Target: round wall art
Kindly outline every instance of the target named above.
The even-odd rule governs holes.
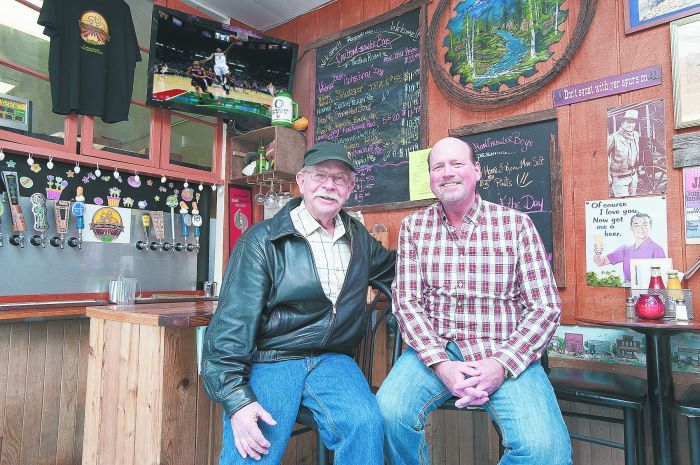
[[[570,11],[562,8],[563,0],[463,0],[456,5],[449,19],[445,17],[449,0],[440,0],[431,21],[427,40],[429,49],[427,56],[431,72],[441,92],[451,101],[464,108],[484,111],[502,107],[531,96],[563,69],[585,36],[595,11],[597,0],[581,0],[574,30],[570,35],[566,33]]]

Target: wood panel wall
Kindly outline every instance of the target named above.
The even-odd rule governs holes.
[[[195,328],[171,328],[118,322],[93,318],[91,322],[89,345],[85,426],[82,465],[206,465],[218,463],[222,427],[220,406],[214,404],[204,395],[203,384],[197,373]]]
[[[553,108],[552,90],[570,85],[660,64],[662,65],[663,85],[558,108],[559,143],[562,155],[564,228],[565,236],[567,288],[560,290],[564,306],[563,323],[574,324],[576,315],[593,315],[609,313],[610,308],[623,308],[626,290],[614,288],[589,288],[585,283],[585,249],[576,244],[585,244],[585,200],[607,199],[606,112],[608,108],[659,98],[665,101],[667,164],[669,176],[669,191],[667,195],[669,253],[676,268],[683,270],[700,256],[700,245],[684,245],[682,231],[681,171],[672,168],[672,136],[677,133],[694,131],[698,128],[674,131],[669,25],[665,24],[630,35],[624,35],[624,0],[598,1],[597,11],[587,36],[567,67],[535,96],[501,110],[482,112],[466,111],[445,99],[436,86],[430,74],[424,86],[429,101],[428,136],[430,146],[448,133],[448,129]],[[307,132],[308,144],[312,143],[314,100],[315,52],[302,53],[306,45],[329,34],[356,25],[403,3],[399,0],[338,0],[328,5],[299,17],[268,32],[277,37],[297,42],[300,48],[293,93],[302,113],[310,119],[310,128]],[[396,211],[365,213],[367,227],[381,222],[387,226],[391,247],[396,247],[398,231],[402,219],[414,209]],[[563,6],[569,10],[568,26],[576,23],[579,0],[568,0]],[[689,286],[696,292],[700,292],[700,279],[689,281]],[[428,4],[428,15],[431,19],[437,1]],[[571,25],[567,30],[566,41],[572,31]],[[555,47],[563,48],[564,41]]]
[[[659,98],[665,100],[667,163],[669,186],[667,197],[669,255],[678,269],[684,270],[700,256],[700,245],[684,245],[683,240],[681,171],[672,168],[672,135],[692,130],[673,130],[673,109],[669,25],[665,24],[627,36],[624,32],[624,0],[599,0],[596,14],[586,38],[568,66],[535,96],[502,110],[483,112],[467,112],[446,99],[438,90],[430,74],[423,88],[428,97],[428,133],[429,145],[446,136],[451,128],[553,108],[552,90],[574,84],[661,64],[663,76],[663,85],[558,108],[558,131],[562,158],[564,223],[567,287],[560,290],[564,307],[563,324],[575,324],[577,315],[601,315],[624,306],[625,290],[613,288],[589,288],[585,283],[585,235],[585,200],[607,199],[606,112],[608,108]],[[476,412],[438,412],[429,417],[427,429],[434,465],[497,463],[498,458],[497,437],[486,414]],[[361,23],[402,4],[402,0],[338,0],[326,6],[297,18],[268,32],[272,35],[299,43],[301,52],[307,44],[338,31]],[[308,143],[312,144],[314,102],[315,52],[300,53],[293,92],[302,114],[310,118],[310,128],[307,134]],[[622,452],[604,447],[574,441],[574,463],[597,465],[623,464]],[[390,247],[395,248],[401,220],[414,209],[364,214],[368,228],[377,223],[387,225]],[[622,426],[567,419],[571,431],[595,432],[607,439],[622,440]],[[313,446],[301,438],[293,439],[285,464],[313,464]],[[579,0],[568,0],[563,6],[569,10],[568,26],[576,23]],[[563,407],[590,413],[606,414],[604,409],[567,404]],[[678,426],[682,450],[687,450],[687,429],[680,419]],[[700,292],[700,278],[687,283],[694,292]],[[680,393],[689,383],[683,379],[676,379]],[[437,2],[428,4],[428,15],[431,19]],[[573,26],[569,26],[565,41],[570,37]],[[684,465],[689,460],[681,453]],[[608,365],[600,369],[615,369]]]
[[[0,324],[0,465],[79,465],[81,461],[88,343],[89,321],[85,319],[43,322]]]

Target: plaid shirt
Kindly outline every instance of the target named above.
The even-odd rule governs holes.
[[[475,201],[463,218],[461,231],[457,231],[449,222],[439,202],[403,219],[399,238],[396,277],[393,287],[396,315],[404,338],[427,366],[449,359],[444,347],[451,340],[457,343],[466,361],[494,357],[514,376],[519,375],[530,363],[539,358],[558,326],[561,304],[541,240],[531,220],[526,214],[482,200],[477,193]]]
[[[324,293],[331,301],[335,305],[345,279],[351,256],[350,240],[346,234],[345,228],[340,216],[336,214],[334,233],[332,237],[311,215],[303,202],[289,213],[296,230],[306,238],[310,245],[314,261]]]

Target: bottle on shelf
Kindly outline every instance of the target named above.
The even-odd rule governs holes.
[[[258,156],[256,163],[256,173],[261,173],[265,172],[269,170],[269,163],[267,160],[265,147],[261,139],[257,152]]]
[[[669,296],[669,298],[675,301],[679,300],[683,300],[683,293],[680,281],[678,277],[678,270],[669,270],[668,273],[667,287]]]
[[[641,295],[638,299],[636,305],[636,312],[638,317],[645,319],[661,319],[665,314],[665,309],[663,301],[660,295],[657,293],[650,292]],[[651,276],[649,284],[649,290],[660,290],[665,289],[661,276],[660,269],[659,267],[651,267]]]

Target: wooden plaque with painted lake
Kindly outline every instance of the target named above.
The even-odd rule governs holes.
[[[419,149],[420,135],[421,84],[420,53],[420,32],[419,9],[415,9],[335,40],[317,49],[315,93],[316,97],[314,142],[327,141],[338,142],[347,148],[358,170],[356,185],[346,206],[364,206],[409,201],[408,152]]]

